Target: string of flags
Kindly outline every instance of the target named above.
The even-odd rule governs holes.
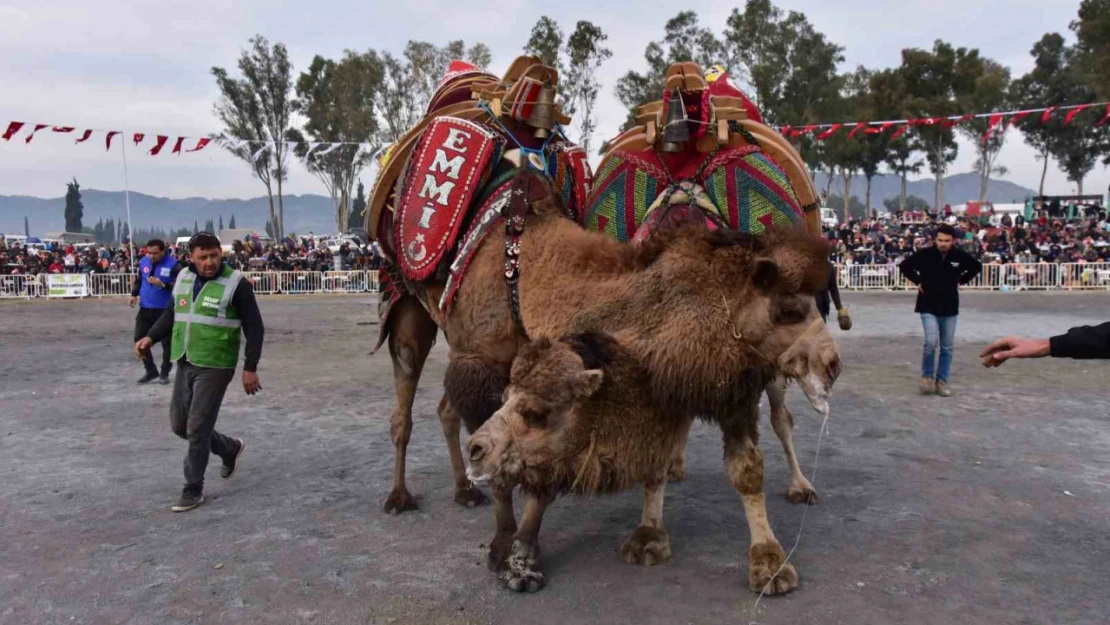
[[[167,135],[92,129],[83,129],[78,133],[77,127],[15,121],[10,121],[0,138],[6,141],[21,139],[29,145],[40,131],[76,136],[75,144],[85,143],[95,135],[103,135],[105,150],[111,150],[114,142],[118,136],[122,142],[129,136],[135,147],[147,143],[143,148],[149,156],[157,156],[163,153],[168,145],[173,145],[168,153],[177,154],[198,152],[213,144],[236,150],[248,147],[252,149],[251,158],[254,162],[276,147],[277,142],[203,137],[173,136]],[[358,145],[362,151],[371,152],[374,147],[369,143],[345,142],[303,142],[308,147],[305,158],[324,156],[343,146]],[[281,142],[289,151],[293,151],[301,142]]]
[[[776,129],[786,138],[796,138],[813,134],[818,141],[828,140],[842,130],[848,131],[847,138],[853,138],[860,134],[882,134],[893,128],[890,139],[896,139],[912,128],[939,125],[946,128],[953,128],[973,119],[982,118],[988,119],[988,127],[982,139],[984,143],[1000,128],[1004,131],[1029,115],[1039,114],[1041,124],[1049,123],[1055,113],[1064,113],[1063,126],[1072,123],[1076,116],[1088,109],[1104,107],[1105,111],[1094,127],[1101,127],[1110,121],[1110,102],[1102,102],[997,112],[958,115],[943,117],[926,117],[911,119],[813,124],[801,126],[784,125]]]

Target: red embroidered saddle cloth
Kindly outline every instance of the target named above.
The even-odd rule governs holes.
[[[430,277],[456,243],[468,209],[485,182],[498,146],[497,137],[492,130],[471,121],[450,117],[440,117],[431,122],[416,147],[404,177],[394,216],[394,239],[396,260],[405,277],[413,281],[422,281]]]

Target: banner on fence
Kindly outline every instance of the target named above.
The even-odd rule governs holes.
[[[49,274],[47,277],[47,295],[52,298],[59,297],[86,297],[89,295],[88,286],[86,275],[82,274]]]

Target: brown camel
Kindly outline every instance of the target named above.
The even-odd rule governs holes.
[[[457,413],[472,433],[498,409],[515,354],[528,340],[591,331],[610,332],[650,370],[655,403],[681,420],[697,414],[725,424],[726,458],[734,484],[743,494],[754,536],[763,543],[769,534],[762,494],[762,457],[756,445],[758,391],[775,369],[798,382],[816,408],[826,411],[828,390],[840,369],[835,346],[816,311],[812,295],[825,283],[827,250],[824,242],[796,229],[772,232],[761,237],[695,228],[675,228],[635,246],[585,231],[564,217],[544,178],[524,172],[534,194],[520,245],[519,322],[514,321],[504,274],[505,244],[494,236],[484,242],[477,252],[450,316],[429,305],[431,318],[445,331],[450,347],[444,412]],[[516,529],[511,506],[511,491],[494,489],[498,532],[491,545],[490,564],[499,570],[505,568]],[[430,282],[415,289],[437,302],[443,284]],[[765,558],[781,563],[781,549]],[[393,434],[406,441],[408,429]]]

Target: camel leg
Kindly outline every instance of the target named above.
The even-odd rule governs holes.
[[[748,585],[752,592],[761,593],[766,587],[766,593],[771,595],[787,593],[798,585],[798,576],[794,566],[785,563],[785,552],[775,537],[768,520],[763,489],[763,457],[757,443],[758,394],[741,415],[737,415],[735,423],[723,424],[726,466],[733,486],[741,496],[750,532],[749,569]]]
[[[518,529],[513,508],[513,487],[494,484],[492,490],[494,503],[495,521],[495,535],[490,545],[487,563],[488,568],[495,573],[499,573],[506,568],[509,555],[513,543],[513,539]]]
[[[641,524],[621,547],[621,560],[628,564],[642,564],[648,566],[668,562],[671,558],[671,551],[668,536],[662,527],[662,516],[665,488],[668,480],[660,470],[657,475],[644,482],[644,503]]]
[[[694,417],[690,416],[683,421],[678,431],[678,435],[675,446],[673,450],[668,471],[668,480],[675,482],[682,481],[685,477],[686,472],[685,461],[685,455],[688,437],[694,421]]]
[[[451,405],[445,395],[439,402],[438,413],[450,456],[455,483],[455,490],[454,501],[458,504],[471,508],[488,503],[489,499],[478,487],[472,484],[466,474],[466,469],[460,448],[460,439],[461,419]]]
[[[790,484],[787,491],[787,499],[792,503],[805,503],[811,505],[816,504],[818,500],[817,493],[808,479],[803,475],[797,460],[792,439],[792,433],[794,425],[792,414],[786,406],[785,402],[786,382],[782,376],[778,376],[765,388],[770,406],[771,414],[770,418],[773,429],[782,444],[790,471]]]
[[[538,535],[544,512],[553,498],[528,496],[520,526],[513,538],[505,563],[498,576],[506,587],[517,592],[535,592],[543,588],[546,582],[543,574]]]
[[[391,418],[391,439],[395,447],[395,463],[393,488],[384,505],[384,512],[395,514],[418,508],[416,500],[409,492],[405,482],[406,452],[412,429],[412,406],[422,369],[436,337],[437,327],[417,301],[410,296],[405,296],[395,304],[387,322],[391,324],[388,342],[389,351],[393,362],[395,388],[397,404]]]

